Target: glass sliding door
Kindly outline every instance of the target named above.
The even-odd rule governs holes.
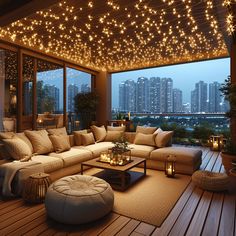
[[[67,82],[66,80],[67,88],[67,101],[66,106],[67,104],[68,123],[67,124],[69,132],[71,132],[74,130],[78,130],[80,126],[81,129],[82,127],[81,120],[78,114],[76,114],[75,99],[76,95],[80,93],[87,93],[91,92],[92,79],[92,75],[88,73],[78,70],[70,68],[66,67]]]
[[[17,53],[4,49],[0,49],[0,131],[16,131],[16,126],[17,104],[17,90],[18,70],[17,57]]]
[[[37,62],[37,76],[36,89],[37,111],[37,128],[56,128],[63,127],[63,99],[64,95],[63,90],[63,68],[60,66],[47,61],[39,60]]]

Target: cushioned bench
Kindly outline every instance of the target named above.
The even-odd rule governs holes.
[[[150,157],[148,160],[149,161],[149,165],[153,164],[155,169],[162,170],[164,170],[165,166],[165,162],[169,154],[170,155],[174,155],[176,159],[176,164],[175,169],[176,173],[191,174],[199,168],[202,162],[202,151],[198,149],[181,147],[175,147],[170,147],[160,148],[151,152]]]

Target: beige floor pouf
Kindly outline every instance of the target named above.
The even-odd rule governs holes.
[[[46,194],[45,203],[46,210],[48,215],[55,220],[62,223],[71,224],[80,224],[90,222],[98,219],[106,215],[112,210],[114,202],[114,195],[112,190],[109,184],[105,181],[96,177],[83,175],[74,175],[72,176],[64,177],[51,184]]]
[[[207,171],[200,170],[195,172],[194,173],[192,176],[192,181],[199,187],[205,190],[214,191],[222,191],[227,190],[229,182],[229,178],[227,174],[223,173],[219,173]]]

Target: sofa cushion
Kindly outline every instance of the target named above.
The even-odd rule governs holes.
[[[26,135],[30,140],[32,144],[34,151],[34,153],[41,154],[45,154],[49,153],[53,151],[53,146],[51,141],[50,140],[48,136],[48,132],[45,130],[31,131],[27,130],[23,132],[26,134]]]
[[[30,148],[26,142],[25,142],[21,139],[15,136],[12,137],[14,138],[7,139],[3,139],[3,141],[7,150],[10,154],[15,160],[19,160],[23,159],[26,160],[31,158],[32,154],[32,152]]]
[[[21,139],[26,143],[27,143],[27,144],[30,148],[30,149],[33,154],[33,148],[32,144],[28,138],[24,133],[25,132],[20,132],[22,133],[17,133],[14,135]]]
[[[104,141],[108,141],[112,142],[116,141],[120,139],[123,133],[122,131],[107,131],[106,137]]]
[[[47,128],[47,132],[50,134],[48,135],[67,135],[67,132],[65,127],[60,128],[48,129]]]
[[[153,134],[157,129],[157,127],[151,127],[141,126],[137,126],[136,131],[136,133],[151,134]]]
[[[59,153],[70,150],[71,146],[70,145],[69,136],[67,135],[61,134],[59,135],[50,135],[49,137],[53,145],[55,153]]]
[[[88,133],[86,129],[82,130],[76,131],[73,131],[75,143],[76,146],[81,146],[82,144],[82,138],[81,134],[87,134]]]
[[[63,160],[59,158],[47,155],[34,155],[36,156],[32,156],[32,160],[35,161],[39,162],[43,165],[44,171],[44,172],[49,173],[50,173],[59,169],[62,169],[63,167]]]
[[[92,144],[87,146],[73,147],[76,148],[80,148],[85,149],[92,152],[93,156],[93,158],[98,157],[102,151],[106,151],[110,148],[114,147],[114,144],[111,142],[98,142],[100,143]]]
[[[75,164],[81,163],[82,161],[86,161],[92,158],[92,154],[91,151],[85,150],[87,149],[77,148],[80,146],[74,146],[76,147],[72,147],[69,151],[67,151],[60,153],[50,153],[49,155],[54,157],[59,158],[62,160],[63,160],[64,166],[65,167],[71,166]]]
[[[134,156],[138,157],[147,158],[145,159],[149,158],[150,154],[154,149],[155,151],[155,147],[151,146],[143,145],[130,144],[129,146],[131,149],[131,155]]]
[[[173,135],[173,131],[161,131],[163,132],[159,132],[155,137],[155,142],[157,147],[160,148],[168,146],[172,145],[171,144],[172,137]]]
[[[125,132],[126,128],[126,126],[116,126],[118,127],[111,126],[107,126],[107,131],[120,131]]]
[[[202,151],[194,148],[178,147],[166,147],[164,148],[160,148],[155,150],[151,152],[150,157],[151,160],[159,161],[163,162],[167,159],[168,155],[174,155],[176,159],[176,163],[182,163],[186,165],[192,165],[199,162],[200,159],[201,161]]]
[[[85,146],[90,145],[95,143],[95,142],[94,138],[93,133],[88,133],[86,134],[81,134],[82,145]]]
[[[152,146],[156,146],[155,141],[155,135],[153,134],[149,134],[137,133],[134,140],[134,144],[145,145]]]
[[[100,142],[104,140],[106,136],[106,130],[104,126],[104,125],[100,127],[93,125],[92,124],[91,129],[94,135],[96,142]]]

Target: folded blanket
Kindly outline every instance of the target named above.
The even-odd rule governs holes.
[[[43,167],[40,162],[32,161],[24,162],[16,161],[12,161],[14,162],[2,164],[0,167],[0,176],[2,176],[2,195],[4,196],[11,197],[16,195],[12,192],[12,182],[18,171],[23,170],[21,169],[26,169],[31,170],[29,169],[34,169],[34,174],[35,172],[35,166],[38,173],[39,172],[44,172]],[[19,181],[20,185],[22,185],[22,181],[27,178],[30,174],[32,174],[29,170],[28,172],[28,176],[25,176],[24,174],[24,179],[22,179]],[[18,192],[20,192],[22,187],[22,186],[18,186]]]

